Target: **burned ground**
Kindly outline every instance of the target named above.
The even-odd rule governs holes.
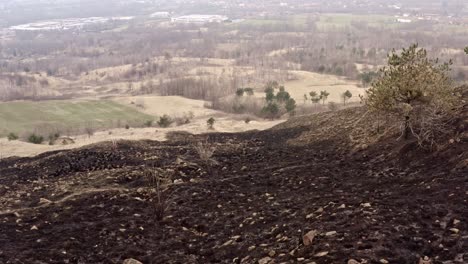
[[[104,143],[73,150],[49,153],[30,158],[10,158],[0,161],[0,263],[122,263],[124,259],[134,258],[144,263],[255,263],[262,259],[263,263],[345,263],[351,259],[373,263],[417,263],[420,257],[428,256],[435,263],[468,263],[468,212],[467,208],[468,184],[466,161],[467,140],[466,133],[443,151],[434,154],[415,150],[400,152],[408,143],[398,143],[392,138],[364,147],[351,147],[347,133],[332,133],[322,130],[319,138],[311,126],[326,126],[311,119],[300,118],[268,131],[237,134],[175,135],[167,142],[148,141]],[[156,221],[147,189],[145,174],[149,171],[167,172],[176,183],[169,186],[170,206],[163,221]],[[202,161],[194,147],[197,142],[207,142],[216,149],[212,158],[216,163]],[[310,246],[303,246],[303,234],[315,229],[318,233]],[[340,117],[338,113],[325,118]]]

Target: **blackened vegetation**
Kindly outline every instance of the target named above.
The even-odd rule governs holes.
[[[462,263],[468,260],[466,255],[468,222],[466,204],[468,143],[465,111],[455,125],[458,129],[453,143],[437,153],[422,152],[409,144],[395,141],[393,135],[358,150],[350,146],[348,131],[333,134],[331,130],[321,131],[322,138],[291,145],[289,141],[303,138],[318,125],[303,117],[290,120],[304,126],[282,126],[269,131],[234,134],[215,133],[199,136],[173,133],[169,142],[144,141],[104,143],[67,151],[46,153],[33,158],[10,158],[0,161],[0,263],[120,263],[130,257],[146,263],[255,263],[268,256],[278,262],[294,263],[302,257],[306,263],[345,263],[350,259],[364,259],[371,263],[379,263],[382,258],[392,263],[417,263],[420,257],[428,256],[436,263]],[[174,183],[166,186],[170,204],[165,205],[163,214],[155,214],[154,193],[148,192],[147,172],[159,171],[158,176],[170,175]],[[203,161],[196,148],[198,142],[207,142],[214,151],[209,164]],[[315,229],[318,233],[310,246],[302,246],[302,235]],[[341,115],[361,113],[359,108],[328,114],[336,122]]]

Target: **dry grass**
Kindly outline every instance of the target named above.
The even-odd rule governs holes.
[[[194,148],[198,155],[205,165],[210,166],[218,163],[213,158],[213,156],[216,150],[216,148],[214,145],[207,142],[201,143],[203,142],[198,142],[196,146]]]
[[[309,92],[314,91],[320,94],[320,91],[327,90],[330,94],[328,98],[328,102],[342,103],[342,99],[341,95],[348,89],[354,96],[348,102],[359,102],[358,94],[365,95],[365,89],[358,87],[356,82],[347,80],[336,76],[303,71],[293,71],[292,73],[296,75],[299,79],[286,82],[284,85],[286,89],[298,103],[303,102],[304,94],[309,94]]]
[[[170,172],[161,170],[154,168],[154,169],[147,171],[145,175],[147,184],[147,193],[150,198],[150,202],[153,210],[155,221],[159,222],[163,220],[171,204],[171,196],[170,190],[168,186],[172,183],[172,175]]]

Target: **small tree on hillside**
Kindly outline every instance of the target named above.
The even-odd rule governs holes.
[[[274,102],[269,102],[262,110],[263,113],[269,118],[273,119],[277,117],[278,117],[280,110],[278,104]]]
[[[42,143],[44,140],[43,136],[37,135],[34,133],[32,134],[28,137],[28,142],[35,144],[42,144]]]
[[[468,53],[468,45],[464,50],[467,55]]]
[[[267,87],[265,90],[266,98],[265,98],[267,102],[272,102],[275,98],[274,88],[270,87]]]
[[[244,95],[245,90],[242,88],[238,88],[236,91],[236,96],[241,97]]]
[[[318,103],[319,103],[321,99],[318,95],[317,92],[313,91],[312,90],[309,94],[312,102],[315,106],[317,109]]]
[[[173,122],[172,118],[169,116],[165,114],[166,115],[161,116],[158,121],[159,122],[157,122],[160,127],[166,128],[170,126]]]
[[[207,120],[207,124],[209,129],[213,129],[214,127],[215,119],[212,117],[211,117]]]
[[[286,102],[285,107],[286,110],[291,116],[295,114],[296,104],[295,100],[293,98],[289,98]]]
[[[291,98],[289,93],[286,91],[284,86],[280,86],[279,91],[276,95],[276,98],[279,103],[284,103],[288,101]]]
[[[388,65],[380,70],[381,76],[367,92],[367,104],[371,111],[379,112],[394,116],[401,119],[402,123],[402,134],[406,140],[411,133],[417,138],[420,145],[422,146],[428,143],[432,146],[437,136],[447,131],[445,120],[452,110],[457,101],[454,91],[453,83],[448,74],[450,63],[440,64],[437,59],[431,59],[427,58],[427,51],[415,44],[399,53],[393,51],[388,57]]]
[[[352,93],[348,90],[346,90],[342,95],[343,100],[343,104],[346,105],[346,103],[351,97],[352,99]]]
[[[368,87],[372,82],[378,75],[376,72],[372,71],[368,72],[365,72],[361,74],[360,75],[361,80],[362,84],[364,87]]]
[[[13,141],[18,139],[19,138],[18,135],[12,132],[10,133],[9,133],[7,137],[9,141]]]
[[[320,99],[322,100],[322,104],[324,105],[326,100],[327,100],[329,95],[331,94],[329,93],[325,90],[323,91],[321,91],[320,94]]]

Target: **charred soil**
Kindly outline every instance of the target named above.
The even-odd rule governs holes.
[[[468,263],[468,215],[467,204],[468,190],[466,129],[445,151],[434,153],[404,148],[408,143],[395,142],[394,136],[365,147],[353,148],[346,133],[332,133],[325,131],[329,136],[305,141],[313,126],[325,126],[304,119],[290,121],[308,125],[284,125],[268,131],[236,134],[175,135],[167,142],[148,141],[103,143],[74,150],[47,153],[31,158],[10,158],[0,161],[0,263],[121,263],[129,257],[146,263],[259,263],[345,263],[351,259],[373,263],[416,264],[421,257],[428,256],[435,263]],[[176,183],[167,186],[169,207],[162,221],[157,221],[151,206],[151,199],[145,177],[148,171],[162,172]],[[195,148],[197,142],[208,142],[215,150],[210,163],[201,159]],[[317,231],[312,245],[303,245],[303,235],[312,230]],[[360,109],[351,109],[344,113],[360,114]],[[291,144],[291,140],[298,140],[302,144]],[[327,118],[337,117],[343,113],[336,113]]]

